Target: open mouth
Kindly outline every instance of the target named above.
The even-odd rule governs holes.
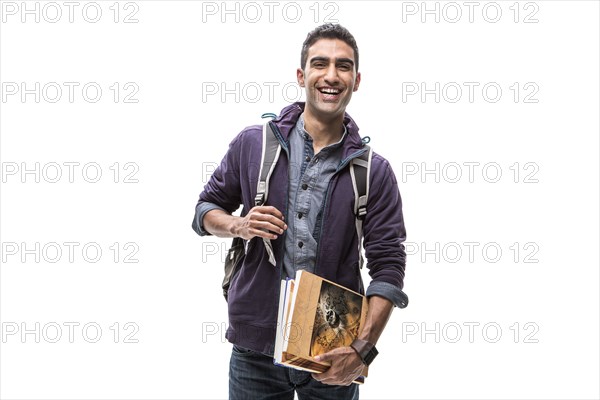
[[[343,90],[339,88],[323,87],[317,89],[319,92],[323,94],[323,98],[326,100],[337,100],[339,96],[342,92]]]

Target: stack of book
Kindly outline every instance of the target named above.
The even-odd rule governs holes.
[[[340,285],[303,270],[298,270],[294,279],[282,280],[279,304],[278,322],[274,354],[274,363],[302,370],[318,373],[326,371],[331,365],[327,362],[316,361],[314,357],[340,347],[349,346],[360,333],[364,325],[368,308],[366,297]],[[361,376],[354,382],[363,383],[369,368],[365,367]]]

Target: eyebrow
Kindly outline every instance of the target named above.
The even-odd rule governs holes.
[[[310,62],[312,65],[312,63],[320,61],[329,62],[330,59],[327,57],[320,56],[316,56],[312,58],[311,58]],[[351,59],[347,58],[336,58],[336,63],[348,63],[352,65],[353,67],[354,63],[355,62]]]

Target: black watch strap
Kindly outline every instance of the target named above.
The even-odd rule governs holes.
[[[361,359],[364,364],[368,366],[375,358],[379,354],[374,344],[364,340],[359,339],[355,339],[350,345],[357,353]]]

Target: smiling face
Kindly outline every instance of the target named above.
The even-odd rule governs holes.
[[[358,90],[361,76],[356,71],[354,52],[352,48],[341,39],[323,39],[316,41],[308,50],[307,60],[303,70],[299,68],[297,72],[298,84],[306,89],[306,104],[305,113],[324,122],[338,119],[343,120],[344,111],[350,100],[354,91]]]

